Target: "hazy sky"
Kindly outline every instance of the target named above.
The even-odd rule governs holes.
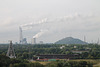
[[[58,41],[56,40],[62,39],[62,38],[71,36],[75,38],[79,38],[79,39],[83,40],[83,37],[86,36],[86,40],[87,42],[91,42],[93,39],[93,42],[97,42],[98,38],[100,38],[100,0],[0,0],[0,43],[8,43],[8,40],[13,40],[13,42],[19,42],[19,26],[21,26],[23,30],[23,36],[27,38],[29,43],[30,42],[31,42],[32,37],[34,36],[42,30],[45,33],[41,33],[43,34],[37,38],[37,42],[42,41],[46,42],[44,43],[50,42],[48,43],[53,42],[51,43]]]

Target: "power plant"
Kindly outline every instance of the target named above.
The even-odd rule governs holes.
[[[19,27],[20,37],[19,44],[23,44],[23,45],[27,44],[27,39],[25,38],[23,38],[23,31],[21,27]],[[41,31],[34,36],[33,37],[31,43],[32,44],[36,44],[36,38],[37,38],[43,34],[44,32],[45,31]]]
[[[27,39],[25,38],[23,38],[23,32],[22,27],[19,27],[20,38],[19,43],[19,44],[23,44],[23,45],[27,44]],[[38,44],[36,42],[36,38],[37,38],[42,35],[45,31],[41,31],[34,36],[33,37],[31,43],[31,44],[35,45],[33,44]],[[43,44],[43,42],[40,43]]]
[[[20,37],[19,45],[20,44],[27,44],[27,39],[25,38],[23,38],[23,33],[21,32],[23,32],[21,27],[19,27]]]
[[[19,27],[19,31],[20,33],[19,34],[20,38],[19,36],[20,41],[19,39],[19,44],[27,44],[27,39],[25,38],[23,38],[23,32],[22,28],[27,28],[24,30],[27,30],[31,28],[35,25],[39,25],[47,22],[47,18],[43,18],[45,19],[40,20],[36,23],[32,23],[24,24],[20,26]],[[33,36],[32,40],[32,44],[36,44],[36,38],[40,37],[43,33],[47,31],[48,30],[40,30],[39,34],[38,32],[35,36]]]

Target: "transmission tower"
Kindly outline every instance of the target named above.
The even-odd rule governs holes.
[[[86,37],[84,35],[84,42],[86,42]]]
[[[16,58],[14,50],[12,43],[12,41],[10,41],[10,42],[7,54],[5,55],[11,58]]]
[[[98,45],[99,43],[99,37],[97,43]]]
[[[20,35],[20,44],[23,44],[23,38],[22,29],[23,28],[19,27]]]

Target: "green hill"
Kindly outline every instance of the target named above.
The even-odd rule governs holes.
[[[82,41],[82,40],[71,37],[68,37],[64,38],[54,43],[57,44],[89,44],[86,42]]]

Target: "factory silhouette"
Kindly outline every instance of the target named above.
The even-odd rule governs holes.
[[[86,42],[86,36],[84,36],[83,39],[83,41],[79,39],[71,37],[67,37],[60,40],[58,41],[63,41],[58,43],[56,41],[55,44],[89,44]],[[40,32],[39,32],[35,35],[33,36],[31,40],[31,44],[36,45],[34,44],[44,44],[43,41],[40,41],[39,43],[35,42],[37,41],[35,40],[47,31],[49,30],[40,30]],[[27,45],[28,43],[27,42],[27,38],[24,38],[23,36],[23,32],[22,27],[19,27],[20,37],[19,44]],[[99,44],[99,37],[96,43],[95,41],[94,43],[92,42],[90,43],[95,44]],[[71,39],[71,40],[70,41],[70,39]],[[83,42],[84,43],[82,43],[82,42]]]
[[[23,31],[21,27],[19,27],[20,37],[19,44],[23,44],[24,45],[29,44],[27,42],[27,38],[24,38],[23,35]],[[45,31],[42,30],[34,36],[33,37],[31,41],[31,44],[37,44],[36,40],[36,38],[37,38],[42,35]],[[40,41],[38,44],[43,44],[43,41]]]

